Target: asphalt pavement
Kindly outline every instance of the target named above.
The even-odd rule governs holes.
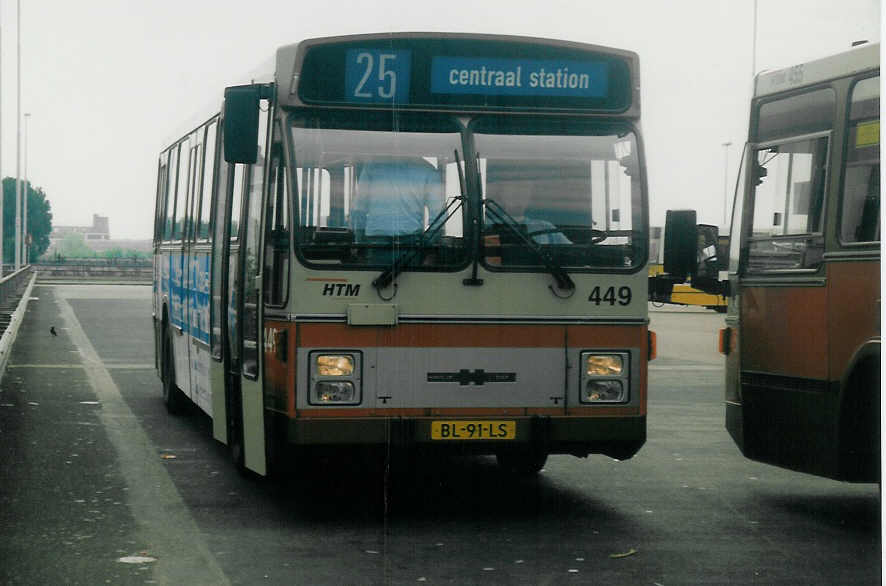
[[[652,327],[659,334],[659,358],[650,365],[648,442],[634,459],[552,457],[537,479],[518,480],[502,475],[490,458],[466,458],[419,463],[392,483],[355,460],[326,461],[280,483],[237,475],[223,447],[211,438],[209,419],[197,411],[173,418],[165,413],[153,364],[149,287],[63,285],[36,287],[0,389],[0,584],[562,584],[821,584],[880,584],[881,574],[880,494],[878,486],[837,483],[744,460],[723,428],[722,360],[716,351],[716,333],[724,318],[712,312],[658,311],[651,313]],[[392,502],[382,511],[369,496],[378,485]]]

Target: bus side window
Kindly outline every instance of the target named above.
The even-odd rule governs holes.
[[[850,123],[842,197],[841,240],[846,243],[880,241],[880,153],[879,112],[879,77],[872,77],[860,81],[853,87],[850,110]]]
[[[162,238],[168,192],[167,187],[167,176],[168,172],[167,161],[168,153],[164,153],[161,157],[158,171],[157,186],[157,199],[155,213],[155,229],[154,238],[155,242],[159,242]]]
[[[187,141],[183,141],[179,146],[178,163],[177,186],[176,192],[177,196],[177,200],[173,224],[172,237],[173,240],[181,240],[184,232],[186,216],[187,196],[189,173],[191,154],[188,149]]]
[[[199,212],[196,208],[197,190],[199,186],[199,181],[200,163],[202,156],[202,144],[198,144],[190,149],[190,155],[188,187],[188,205],[187,216],[185,220],[185,226],[184,239],[193,241],[194,237],[194,229],[196,224],[197,218],[195,214]]]
[[[207,128],[204,150],[204,160],[199,214],[197,220],[196,234],[198,240],[207,240],[210,236],[210,215],[215,175],[214,161],[215,157],[216,136],[217,122],[213,120]]]
[[[286,302],[289,270],[290,238],[290,226],[288,209],[286,168],[283,163],[282,149],[279,144],[275,144],[272,150],[272,154],[265,222],[266,230],[264,257],[264,304],[272,306],[282,306]]]
[[[178,147],[176,146],[170,149],[169,158],[169,163],[166,178],[166,195],[165,216],[162,231],[162,241],[168,241],[172,239],[176,198],[175,187],[178,156]]]

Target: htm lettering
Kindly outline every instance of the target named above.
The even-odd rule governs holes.
[[[360,284],[332,283],[324,284],[323,293],[324,296],[335,296],[339,297],[343,296],[350,297],[355,297],[359,295],[360,288]]]

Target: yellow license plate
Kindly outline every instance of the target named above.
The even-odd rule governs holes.
[[[431,426],[431,440],[513,440],[516,436],[516,421],[486,420],[470,420],[468,421],[432,421]]]

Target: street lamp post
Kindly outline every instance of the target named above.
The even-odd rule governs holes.
[[[22,243],[23,253],[22,255],[24,264],[27,265],[29,261],[29,241],[28,218],[28,195],[29,191],[28,170],[28,124],[30,113],[24,113],[25,124],[24,135],[24,194],[23,217],[23,228]]]
[[[21,268],[21,149],[21,25],[21,2],[18,0],[17,5],[17,108],[16,115],[17,121],[16,146],[16,185],[15,214],[14,265],[16,271]]]
[[[724,231],[727,226],[728,191],[728,148],[732,143],[728,141],[721,144],[724,148],[724,187],[723,210],[723,223]]]

